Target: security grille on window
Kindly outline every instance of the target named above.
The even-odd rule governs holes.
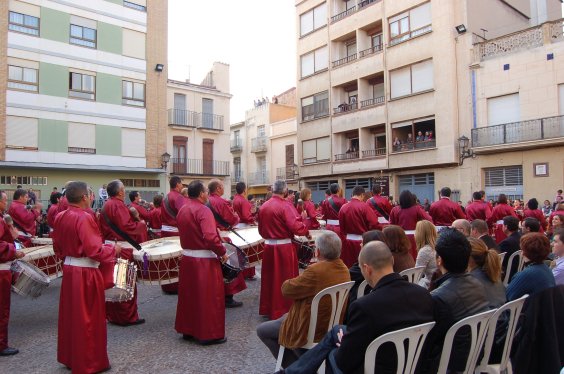
[[[325,91],[312,96],[307,97],[301,99],[302,109],[302,120],[306,121],[325,116],[329,114],[328,97],[328,91]]]
[[[88,75],[74,72],[69,72],[69,96],[72,97],[90,100],[95,100],[95,76]]]
[[[8,88],[16,89],[21,90],[38,92],[38,70],[30,68],[8,65]]]
[[[145,84],[141,83],[134,82],[128,81],[123,81],[122,88],[123,92],[122,93],[123,97],[122,98],[122,103],[126,105],[140,106],[141,107],[145,106]]]
[[[318,49],[307,54],[301,56],[301,78],[306,77],[322,71],[328,69],[328,50],[327,45],[323,47]]]
[[[300,16],[300,36],[303,36],[320,28],[327,24],[327,6],[325,2],[301,15]]]
[[[39,36],[39,18],[32,16],[10,11],[9,14],[9,30],[23,33],[36,36]]]
[[[82,26],[71,24],[70,27],[70,43],[73,44],[91,48],[96,48],[96,36],[97,30],[90,28]]]

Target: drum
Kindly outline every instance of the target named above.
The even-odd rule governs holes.
[[[31,239],[31,241],[33,246],[40,246],[51,245],[51,247],[53,243],[53,239],[51,238],[50,238],[35,237]]]
[[[221,264],[224,283],[229,283],[235,279],[245,266],[247,261],[246,254],[240,249],[229,243],[222,243],[226,249],[226,253],[228,257],[227,263]]]
[[[320,235],[327,230],[309,230],[309,233],[312,239],[310,239],[305,236],[295,236],[295,242],[299,245],[297,253],[299,266],[302,268],[306,268],[310,263],[314,262],[315,241]]]
[[[21,251],[26,255],[21,259],[34,265],[47,275],[51,279],[56,279],[63,276],[62,262],[55,254],[52,245],[45,245],[36,247],[22,248]]]
[[[230,231],[227,236],[233,244],[243,250],[243,251],[247,257],[247,266],[254,266],[260,263],[262,259],[264,247],[264,239],[260,235],[258,231],[258,227],[247,227],[249,228],[235,229],[236,234]]]
[[[134,295],[134,290],[137,274],[137,265],[124,259],[119,258],[114,266],[113,281],[115,287],[105,290],[105,300],[111,302],[119,302],[128,301],[132,299]]]
[[[182,250],[179,237],[166,237],[141,243],[142,250],[133,250],[134,261],[137,266],[138,282],[143,284],[154,285],[164,285],[178,282],[178,273],[179,265],[182,254]]]
[[[325,229],[326,225],[326,220],[318,219],[319,225],[320,223],[320,228],[323,229]]]
[[[37,267],[27,262],[19,260],[13,262],[11,270],[15,273],[15,281],[11,289],[18,294],[24,296],[29,296],[33,298],[39,297],[44,289],[48,287],[50,283],[50,278]]]

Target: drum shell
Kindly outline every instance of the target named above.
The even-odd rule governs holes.
[[[142,251],[135,250],[133,254],[134,261],[137,266],[137,282],[150,285],[161,285],[170,284],[178,282],[178,275],[180,260],[182,256],[182,250],[179,237],[166,237],[141,243]],[[144,258],[146,254],[147,264],[146,269]]]
[[[55,253],[52,245],[45,245],[43,246],[39,246],[27,248],[23,248],[22,251],[26,255],[21,259],[34,265],[47,275],[51,280],[59,278],[63,276],[62,262]]]
[[[222,233],[222,236],[226,236],[229,238],[230,242],[239,247],[244,252],[247,257],[247,266],[254,266],[261,263],[264,249],[264,240],[260,235],[258,231],[258,227],[246,227],[248,228],[234,229],[235,233],[229,232]]]
[[[13,267],[15,270],[15,280],[12,286],[13,291],[22,296],[29,296],[33,298],[39,297],[44,289],[48,287],[50,283],[49,277],[38,268],[32,264],[22,261],[14,261]]]
[[[136,278],[136,273],[137,269],[135,264],[124,259],[117,259],[117,260],[114,266],[113,277],[113,287],[105,290],[105,300],[111,302],[122,302],[131,300],[134,295],[134,290]]]

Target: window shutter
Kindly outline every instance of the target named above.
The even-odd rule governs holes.
[[[559,111],[560,115],[564,115],[564,84],[560,84],[559,87]]]
[[[331,158],[331,152],[330,139],[329,137],[325,137],[323,138],[317,139],[317,160],[319,161],[326,160],[330,160]]]
[[[432,23],[431,10],[431,4],[432,3],[428,2],[424,4],[411,10],[410,11],[410,29],[411,31],[419,29]]]
[[[7,125],[6,134],[6,146],[38,148],[38,119],[34,118],[7,116],[6,125]]]
[[[145,130],[130,129],[122,128],[122,156],[139,157],[145,157]]]
[[[309,140],[307,141],[303,141],[302,145],[303,149],[303,159],[308,159],[315,158],[316,156],[316,140]]]
[[[71,15],[70,23],[74,25],[80,26],[96,30],[97,28],[97,21],[80,17],[73,15]]]
[[[316,29],[323,26],[327,24],[327,7],[325,2],[317,7],[313,10],[313,19],[314,17],[313,24],[313,28]]]
[[[314,12],[315,11],[311,10],[300,16],[300,29],[301,35],[307,34],[307,33],[311,32],[314,28],[313,18]]]
[[[327,46],[324,47],[319,49],[315,51],[315,72],[320,71],[328,68],[328,50]]]
[[[434,87],[433,70],[433,64],[432,60],[428,60],[420,63],[415,64],[411,67],[412,75],[412,93],[419,92],[431,89]]]
[[[411,94],[411,80],[410,67],[407,67],[390,72],[391,84],[391,98],[399,97]]]
[[[314,53],[312,52],[305,55],[301,56],[301,76],[303,77],[311,75],[314,73]]]
[[[488,113],[488,126],[508,123],[519,122],[520,118],[519,93],[487,99]]]
[[[20,1],[10,0],[9,3],[9,10],[18,13],[31,16],[38,18],[40,18],[40,7],[38,6],[26,3]]]
[[[140,59],[145,59],[146,55],[146,36],[144,33],[131,30],[127,29],[123,29],[123,55]]]
[[[68,147],[85,148],[95,149],[95,124],[69,123],[68,128]]]

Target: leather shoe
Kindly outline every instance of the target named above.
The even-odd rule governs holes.
[[[239,301],[235,301],[233,298],[233,296],[229,296],[225,298],[225,307],[228,308],[233,308],[240,307],[244,304],[243,303]]]
[[[1,351],[0,352],[0,356],[9,356],[14,355],[20,352],[19,351],[19,350],[14,348],[8,347]]]
[[[192,340],[193,338],[193,336],[189,335],[183,334],[182,338],[184,339],[182,340]]]
[[[133,322],[127,323],[119,323],[111,321],[109,321],[110,323],[118,326],[125,327],[129,326],[138,325],[142,324],[146,322],[144,318],[141,318]]]
[[[219,344],[225,343],[227,340],[225,337],[224,338],[207,340],[198,340],[198,343],[201,345],[205,346]]]

